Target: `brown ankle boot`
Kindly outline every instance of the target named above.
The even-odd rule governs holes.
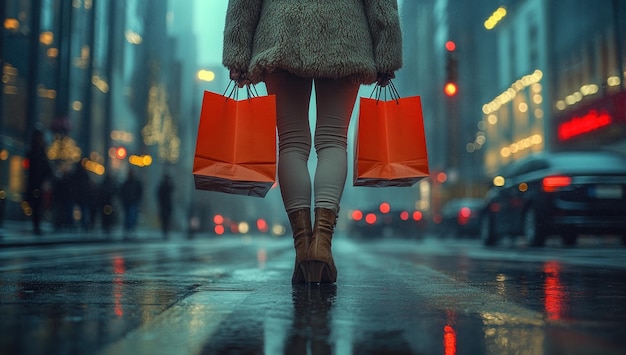
[[[337,272],[334,262],[331,250],[331,242],[334,229],[337,220],[337,216],[336,212],[330,209],[322,208],[315,208],[315,222],[313,228],[313,234],[308,252],[307,261],[308,276],[306,281],[310,283],[332,283],[336,282]]]
[[[296,250],[295,265],[292,277],[292,284],[302,283],[306,282],[306,267],[305,263],[312,234],[311,217],[310,208],[303,208],[290,212],[288,216],[293,234],[295,251]]]

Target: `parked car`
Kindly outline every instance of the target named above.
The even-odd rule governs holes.
[[[421,239],[425,229],[425,219],[422,212],[418,210],[406,209],[392,208],[389,203],[383,202],[379,206],[366,209],[355,209],[350,212],[349,220],[347,226],[348,235],[355,238],[404,238]]]
[[[440,213],[441,221],[438,226],[438,234],[442,237],[478,237],[480,230],[480,215],[485,201],[481,198],[457,198],[449,201],[444,205]]]
[[[613,152],[598,151],[596,152],[574,152],[544,153],[530,156],[515,162],[506,169],[504,174],[494,179],[495,186],[487,193],[485,207],[481,216],[481,238],[485,245],[495,245],[502,236],[525,236],[530,246],[544,246],[547,236],[560,235],[565,245],[576,245],[578,234],[616,234],[622,236],[622,240],[626,245],[626,157]]]

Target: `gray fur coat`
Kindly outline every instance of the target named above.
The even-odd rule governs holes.
[[[377,73],[393,73],[402,66],[401,36],[397,0],[229,0],[224,35],[223,64],[229,69],[247,73],[253,83],[263,81],[265,74],[278,70],[285,70],[302,77],[347,78],[366,85],[376,81]]]

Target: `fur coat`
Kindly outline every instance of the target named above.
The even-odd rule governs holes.
[[[376,81],[377,73],[392,74],[402,66],[401,32],[396,0],[229,0],[224,35],[223,64],[229,69],[248,73],[248,77],[254,84],[263,81],[265,74],[284,69],[300,77],[348,78],[355,82],[369,84]]]

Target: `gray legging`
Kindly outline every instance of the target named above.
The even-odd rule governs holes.
[[[311,147],[311,133],[309,123],[309,106],[313,82],[315,82],[317,113],[315,132],[315,147],[318,159],[314,180],[314,207],[321,207],[338,211],[347,175],[347,137],[348,127],[358,91],[360,85],[344,79],[301,78],[284,71],[268,74],[265,80],[268,93],[276,95],[277,111],[277,125],[279,140],[278,178],[286,211],[291,212],[299,208],[311,208],[311,181],[307,164]]]

